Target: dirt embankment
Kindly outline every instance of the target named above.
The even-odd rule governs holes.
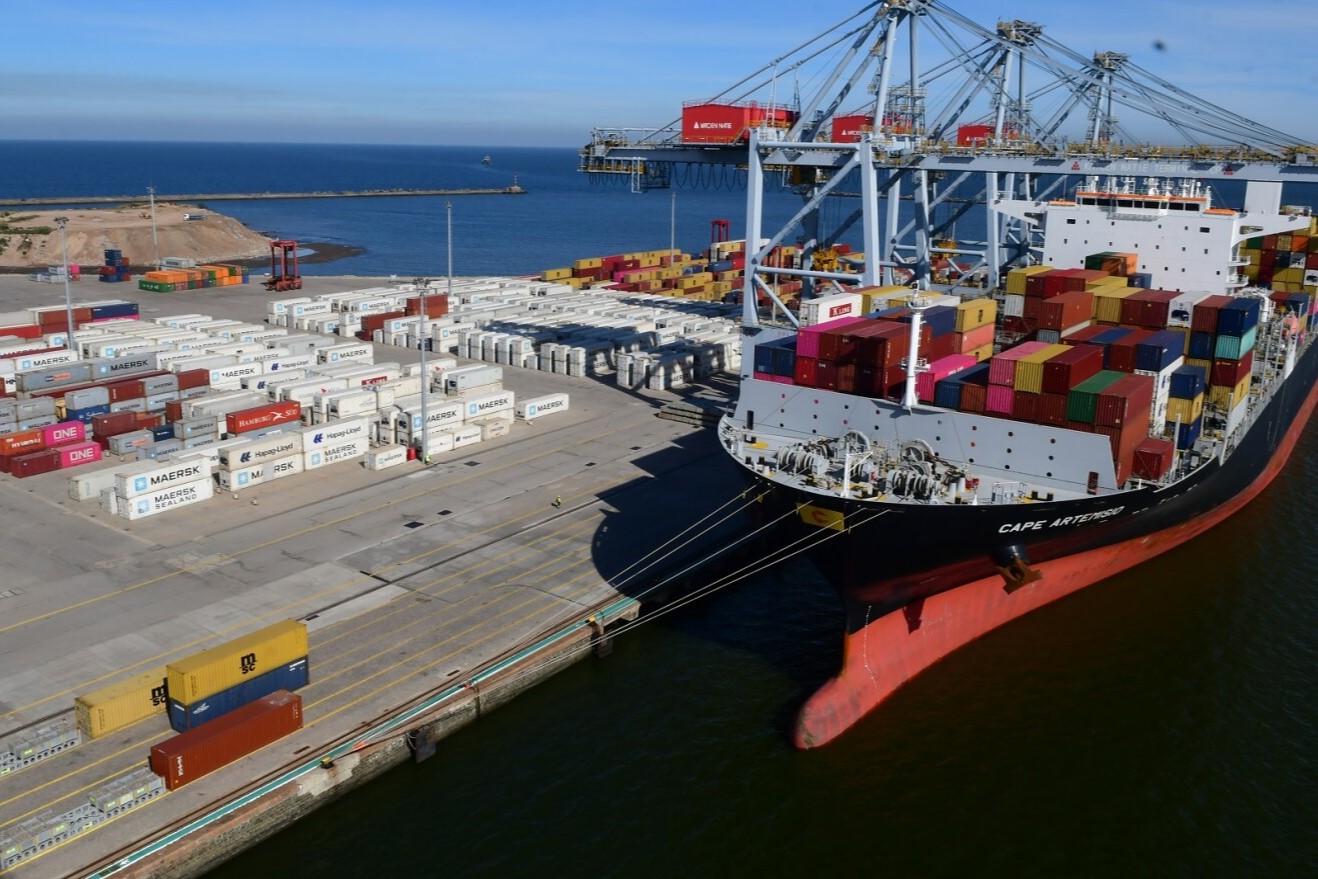
[[[61,265],[63,261],[60,232],[55,218],[67,217],[68,261],[92,272],[105,261],[105,249],[120,249],[132,266],[150,266],[157,257],[188,257],[200,263],[233,262],[269,256],[269,239],[236,220],[202,208],[158,203],[155,208],[155,244],[153,240],[151,209],[147,204],[114,208],[31,211],[22,209],[0,211],[0,271],[22,271]],[[184,219],[186,214],[204,214],[201,220]]]

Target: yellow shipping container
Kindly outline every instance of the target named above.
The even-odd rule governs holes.
[[[1007,275],[1007,285],[1006,292],[1023,296],[1026,292],[1026,279],[1033,275],[1053,270],[1053,266],[1047,265],[1037,265],[1016,268],[1009,271]]]
[[[1108,275],[1086,283],[1086,289],[1091,290],[1101,287],[1124,287],[1128,286],[1128,277],[1113,275]]]
[[[1235,387],[1214,385],[1209,388],[1209,399],[1214,405],[1227,410],[1232,409],[1247,397],[1249,392],[1251,381],[1250,377],[1246,376]]]
[[[572,269],[567,267],[544,270],[542,274],[542,280],[551,281],[565,279],[571,277]]]
[[[186,705],[232,687],[251,677],[308,655],[306,623],[296,620],[286,620],[281,622],[169,664],[166,669],[169,697]]]
[[[1053,344],[1034,353],[1021,358],[1017,362],[1013,384],[1014,390],[1035,393],[1042,393],[1043,364],[1050,358],[1067,350],[1070,346],[1059,344]]]
[[[1293,244],[1292,235],[1284,233],[1277,236],[1277,244],[1276,248],[1277,252],[1291,252]]]
[[[993,343],[989,343],[977,348],[964,352],[975,357],[978,362],[982,363],[988,361],[994,354],[994,347]]]
[[[1205,375],[1211,375],[1212,359],[1191,358],[1187,357],[1184,362],[1184,366],[1194,366],[1202,368],[1205,372]]]
[[[1303,283],[1305,269],[1301,268],[1287,268],[1274,271],[1273,282],[1290,283]]]
[[[574,261],[573,268],[577,270],[596,268],[602,267],[602,257],[595,257],[591,258],[583,258]]]
[[[1093,291],[1093,318],[1100,321],[1111,323],[1119,323],[1121,316],[1121,304],[1124,299],[1138,292],[1140,288],[1124,287],[1101,287]]]
[[[1183,424],[1188,424],[1196,420],[1202,415],[1204,404],[1204,396],[1201,392],[1192,399],[1187,399],[1168,397],[1167,421],[1173,423],[1178,421]]]
[[[93,739],[116,731],[157,714],[165,713],[167,700],[166,679],[166,668],[160,667],[148,672],[111,684],[75,699],[76,725],[85,739]]]
[[[994,299],[982,298],[961,301],[957,306],[957,313],[955,331],[963,333],[994,322],[997,314],[997,303]]]

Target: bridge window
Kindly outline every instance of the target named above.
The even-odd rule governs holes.
[[[1069,218],[1065,221],[1068,225],[1072,225],[1076,224],[1076,219],[1074,218]]]
[[[1210,227],[1200,227],[1199,230],[1202,233],[1210,233]]]

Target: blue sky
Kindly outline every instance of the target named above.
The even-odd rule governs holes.
[[[710,97],[866,5],[859,2],[693,2],[521,2],[517,0],[410,0],[183,3],[152,0],[59,0],[4,4],[4,49],[0,56],[0,139],[119,139],[580,146],[594,127],[658,127],[678,117],[683,101]],[[1318,29],[1318,9],[1288,0],[1064,3],[1029,0],[996,4],[959,0],[952,7],[986,27],[1005,17],[1039,22],[1050,37],[1088,55],[1097,50],[1125,51],[1134,63],[1207,100],[1312,142],[1318,141],[1318,80],[1311,52]],[[790,95],[793,83],[783,77],[779,98]]]

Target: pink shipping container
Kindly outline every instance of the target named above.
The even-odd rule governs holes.
[[[920,400],[926,402],[932,402],[937,382],[977,364],[976,357],[965,354],[953,354],[932,362],[928,369],[916,375],[916,385],[917,395]]]
[[[816,358],[820,357],[820,336],[824,333],[867,319],[859,316],[851,316],[800,328],[798,335],[797,355],[802,356]]]
[[[987,388],[987,395],[985,407],[985,411],[989,413],[1010,416],[1013,410],[1015,392],[1010,385],[989,384]]]
[[[86,439],[86,424],[80,421],[70,421],[46,426],[40,428],[46,447],[51,448],[72,443],[81,442]]]
[[[1017,361],[1022,358],[1048,347],[1048,343],[1033,341],[1024,342],[993,356],[989,362],[989,385],[997,385],[1010,386],[1014,384]]]
[[[172,790],[212,772],[302,728],[302,707],[300,695],[282,690],[248,704],[199,727],[165,740],[151,748],[149,764],[152,771],[164,778],[167,789]]]
[[[64,469],[101,461],[103,456],[103,451],[99,444],[94,441],[86,441],[62,446],[54,450],[59,454],[59,468]]]

